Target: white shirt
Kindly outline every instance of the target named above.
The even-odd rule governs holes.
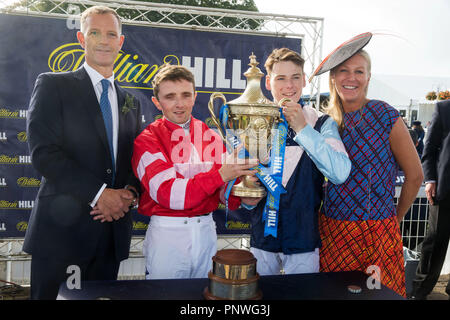
[[[114,84],[114,73],[107,79],[110,83],[108,90],[108,98],[111,106],[113,127],[113,140],[114,162],[117,158],[118,138],[119,125],[118,116],[118,106],[117,93]],[[84,62],[83,66],[88,74],[92,82],[96,95],[98,101],[100,104],[100,100],[103,89],[102,87],[101,80],[105,79],[100,73],[91,67],[85,62]],[[105,182],[94,199],[91,203],[91,207],[95,206],[100,196],[107,185]]]
[[[180,124],[173,122],[166,118],[164,118],[168,121],[179,126],[184,130],[185,134],[185,135],[189,135],[190,130],[190,126],[191,118],[186,122],[182,124]]]
[[[110,83],[108,90],[108,98],[111,106],[113,127],[113,148],[115,160],[117,157],[118,131],[119,127],[118,116],[118,103],[116,90],[114,84],[114,73],[107,79]],[[92,82],[97,98],[99,104],[102,92],[102,87],[101,80],[105,79],[103,76],[85,62],[83,66],[87,72]]]

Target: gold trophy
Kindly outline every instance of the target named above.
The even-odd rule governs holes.
[[[216,255],[212,258],[213,262],[212,268],[208,275],[209,281],[209,285],[204,289],[203,294],[207,300],[258,300],[262,299],[262,292],[258,287],[259,274],[256,271],[256,259],[250,251],[239,249],[226,249],[217,251]]]
[[[258,159],[261,164],[266,164],[269,162],[272,139],[272,129],[276,129],[278,122],[282,121],[280,118],[280,114],[278,105],[269,100],[263,95],[260,84],[261,79],[264,75],[257,66],[256,56],[252,53],[250,57],[249,69],[243,74],[247,79],[247,85],[245,90],[240,97],[227,103],[226,99],[224,95],[216,92],[211,95],[208,107],[211,114],[213,123],[217,126],[220,136],[225,142],[229,144],[226,138],[227,133],[222,130],[220,122],[216,116],[214,110],[214,100],[218,98],[222,99],[224,105],[228,103],[229,111],[227,122],[223,124],[226,129],[231,129],[231,132],[239,138],[248,152],[251,158]],[[265,188],[252,182],[247,175],[241,181],[238,185],[233,186],[232,191],[233,195],[241,197],[262,197],[267,194]]]

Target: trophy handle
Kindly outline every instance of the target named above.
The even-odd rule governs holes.
[[[223,104],[226,104],[226,100],[225,96],[221,93],[215,92],[210,97],[210,99],[208,103],[208,108],[210,112],[212,119],[213,123],[215,124],[218,129],[220,135],[224,142],[227,142],[225,135],[223,131],[219,120],[216,116],[214,110],[214,105],[213,103],[216,98],[219,98],[223,100]]]
[[[293,101],[289,98],[282,98],[278,103],[278,105],[281,109],[284,105],[284,103]]]
[[[278,106],[283,109],[284,103],[293,101],[289,98],[283,98],[278,102]],[[280,115],[279,122],[283,122],[284,120],[282,119],[284,119],[281,115],[282,111],[280,111]]]

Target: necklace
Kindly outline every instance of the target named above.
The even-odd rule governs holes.
[[[364,117],[363,116],[363,110],[365,107],[365,105],[357,111],[360,111],[357,113],[353,112],[347,113],[343,116],[347,115],[347,119],[345,119],[344,124],[345,128],[349,128],[347,129],[352,130],[354,129],[360,124]],[[353,119],[357,117],[358,114],[359,116],[359,118],[355,124]],[[351,116],[350,113],[354,113],[355,115],[355,116]],[[351,122],[351,126],[350,124]]]

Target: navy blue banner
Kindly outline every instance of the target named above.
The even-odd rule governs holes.
[[[40,183],[40,175],[33,169],[27,145],[26,120],[29,101],[37,74],[45,72],[59,72],[76,70],[84,63],[84,53],[76,38],[76,31],[66,19],[35,17],[0,14],[0,29],[2,33],[0,42],[0,238],[15,237],[24,237],[30,212],[33,206]],[[193,111],[193,116],[206,122],[209,126],[213,127],[207,106],[211,92],[222,92],[230,102],[245,90],[246,82],[243,73],[248,69],[249,57],[253,51],[260,63],[259,67],[264,72],[263,62],[274,48],[285,47],[300,51],[301,47],[301,39],[158,28],[123,25],[125,43],[115,63],[115,77],[122,87],[130,91],[139,98],[143,107],[143,122],[145,126],[162,116],[150,100],[153,93],[151,81],[160,66],[167,62],[184,65],[193,71],[198,92],[196,104]],[[249,232],[250,224],[246,210],[230,212],[226,222],[224,207],[220,207],[214,214],[219,233],[241,234]],[[149,219],[134,212],[134,234],[144,234]],[[262,82],[263,93],[270,99],[270,93],[266,91]]]

